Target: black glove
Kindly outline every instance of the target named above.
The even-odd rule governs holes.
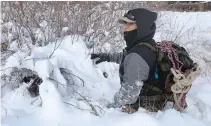
[[[109,56],[107,55],[109,54],[102,53],[100,54],[91,54],[91,59],[100,58],[94,63],[98,64],[102,62],[107,61],[109,62],[110,60]]]

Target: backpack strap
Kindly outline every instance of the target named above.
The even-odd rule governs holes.
[[[145,83],[144,83],[143,87],[154,91],[160,93],[158,94],[163,94],[164,92],[165,91],[155,86]]]
[[[144,43],[140,43],[134,46],[137,46],[144,45],[151,49],[152,51],[157,52],[157,49],[150,44],[148,43],[142,42]],[[126,56],[128,52],[126,49],[123,49],[123,55]]]
[[[157,52],[157,49],[150,44],[148,43],[142,42],[144,43],[140,43],[135,46],[144,45],[151,49],[152,51]]]

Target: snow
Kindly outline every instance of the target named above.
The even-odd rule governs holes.
[[[91,30],[87,30],[86,33],[86,34],[90,34],[94,32],[94,29],[89,29]]]
[[[110,52],[111,48],[111,44],[110,43],[106,43],[104,44],[103,45],[103,50],[104,48],[103,52]]]
[[[18,43],[15,41],[13,41],[10,45],[10,50],[17,51],[18,51]]]
[[[104,32],[105,36],[108,36],[109,34],[110,33],[106,31]]]
[[[7,22],[9,23],[5,23],[4,26],[8,28],[8,30],[13,28],[13,23],[11,22]]]
[[[48,24],[47,21],[43,20],[45,21],[43,21],[39,24],[41,28],[42,27],[44,28],[47,27]]]
[[[58,91],[57,92],[57,88],[56,88],[54,83],[53,83],[48,80],[43,80],[43,84],[41,85],[40,86],[40,95],[42,99],[42,108],[44,109],[41,109],[41,114],[40,112],[41,117],[39,118],[44,118],[48,120],[62,119],[61,118],[61,117],[64,111],[62,109],[64,108],[63,105],[61,98]],[[50,111],[54,110],[52,111],[55,111],[50,114],[49,113]],[[46,118],[47,117],[49,118]]]
[[[10,74],[12,67],[16,66],[17,68],[21,67],[20,59],[21,60],[23,60],[25,55],[25,53],[18,51],[19,52],[15,53],[7,59],[7,64],[6,62],[5,68],[7,68],[5,72],[6,75],[10,75]]]
[[[97,65],[93,65],[93,61],[90,58],[91,51],[86,46],[82,36],[76,35],[74,36],[67,36],[62,39],[43,47],[35,47],[31,50],[31,54],[27,55],[28,53],[22,51],[18,51],[8,58],[4,68],[18,67],[19,69],[26,68],[36,72],[38,76],[42,78],[43,82],[39,87],[40,92],[40,96],[36,98],[32,98],[27,90],[28,84],[22,83],[20,87],[13,90],[9,90],[2,95],[1,102],[1,117],[3,126],[67,126],[71,125],[84,126],[121,126],[174,126],[211,126],[211,79],[210,74],[202,75],[195,80],[190,91],[187,96],[188,108],[185,113],[180,113],[172,109],[167,109],[166,111],[155,113],[150,113],[142,109],[133,114],[122,113],[119,108],[106,108],[106,104],[113,102],[113,97],[120,87],[120,84],[118,74],[118,65],[114,63],[103,62],[103,63]],[[203,56],[211,57],[209,50],[205,50],[200,40],[205,39],[210,39],[204,37],[210,35],[210,31],[211,23],[208,17],[211,15],[211,12],[183,13],[162,12],[168,14],[162,19],[168,19],[168,17],[177,16],[171,20],[177,19],[177,23],[182,24],[188,22],[187,29],[194,27],[195,31],[193,35],[198,35],[192,37],[190,41],[195,40],[193,44],[189,43],[188,47],[190,48],[191,55],[196,61],[200,63],[200,67],[205,71],[210,71],[209,66],[202,60]],[[175,29],[180,27],[169,27],[172,25],[166,25],[159,29],[155,37],[158,42],[162,34],[170,34],[165,30],[171,30],[175,33],[181,30]],[[60,68],[63,68],[70,71],[71,75],[67,73],[67,76],[70,76],[75,83],[71,85],[62,73]],[[178,42],[182,43],[182,40],[187,40],[187,34],[184,33]],[[91,107],[90,104],[94,106],[99,116],[95,116]],[[112,46],[106,42],[105,47],[108,51]],[[9,75],[12,69],[3,70]],[[104,72],[108,73],[108,79],[103,76]],[[16,43],[12,43],[12,48],[15,48]],[[84,83],[78,78],[79,77],[84,80]],[[54,48],[60,45],[56,50]],[[44,22],[43,26],[47,24]],[[198,50],[194,48],[199,47]]]
[[[64,32],[66,32],[70,29],[67,27],[63,27],[62,30]]]
[[[48,59],[43,59],[45,60],[36,61],[35,66],[35,71],[38,72],[38,76],[42,77],[43,79],[48,78],[50,77],[50,73],[54,72],[53,71],[53,67],[51,63]]]

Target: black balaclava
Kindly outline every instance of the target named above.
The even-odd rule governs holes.
[[[133,46],[132,45],[132,40],[133,42],[137,35],[137,29],[134,30],[126,32],[124,32],[124,39],[126,42],[127,47]]]

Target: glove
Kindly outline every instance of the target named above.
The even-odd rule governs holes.
[[[109,62],[110,60],[109,56],[108,55],[108,54],[103,53],[101,54],[91,54],[91,58],[92,60],[98,58],[100,58],[94,63],[98,64],[102,62],[107,61]]]

